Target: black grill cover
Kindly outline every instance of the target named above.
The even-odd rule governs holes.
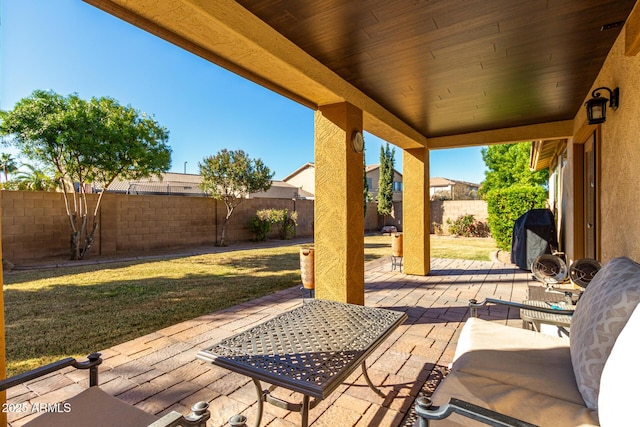
[[[515,264],[520,268],[526,270],[531,270],[531,264],[541,255],[552,253],[552,250],[557,250],[558,244],[554,216],[552,212],[548,209],[532,209],[524,214],[516,220],[513,230],[512,239],[511,262]]]

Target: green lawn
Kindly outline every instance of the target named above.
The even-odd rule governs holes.
[[[7,365],[9,376],[55,360],[70,356],[79,357],[155,331],[167,326],[232,306],[300,283],[299,258],[299,245],[227,252],[170,259],[160,259],[80,266],[48,270],[19,271],[5,274],[4,283]],[[450,256],[471,259],[488,259],[489,250],[495,250],[492,239],[458,239],[437,237],[432,240],[432,257]],[[365,262],[390,254],[391,237],[387,236],[366,236],[365,241]]]
[[[431,256],[434,258],[444,258],[465,259],[482,261],[483,260],[490,261],[489,254],[498,250],[495,241],[491,238],[468,238],[449,236],[437,236],[431,235]]]

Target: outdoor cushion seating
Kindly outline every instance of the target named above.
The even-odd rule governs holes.
[[[88,356],[88,362],[78,362],[72,358],[64,359],[4,380],[0,381],[0,391],[38,379],[67,367],[72,366],[78,369],[89,369],[90,387],[77,395],[63,402],[51,404],[45,404],[41,411],[35,410],[43,413],[22,426],[26,427],[62,427],[75,426],[110,427],[114,426],[141,427],[205,427],[207,421],[210,417],[207,403],[199,402],[193,405],[191,413],[185,416],[173,411],[163,417],[159,417],[145,412],[107,393],[98,386],[98,367],[102,361],[99,353],[94,353]],[[33,408],[39,404],[33,403],[29,405],[21,404],[29,412],[34,412]]]
[[[431,419],[441,419],[448,400],[455,397],[454,406],[459,405],[459,400],[496,412],[489,415],[515,417],[500,425],[518,425],[518,419],[539,426],[610,426],[629,425],[636,417],[629,393],[629,384],[636,386],[640,377],[631,360],[637,357],[637,339],[640,328],[640,309],[636,309],[640,300],[640,265],[627,258],[616,258],[607,263],[594,278],[578,303],[572,320],[570,338],[566,339],[494,323],[473,317],[468,319],[461,332],[450,372],[440,384],[431,399],[432,409],[426,409],[429,402],[422,401],[415,407],[419,416]],[[458,410],[433,425],[469,426],[478,424],[470,419],[475,417],[462,410]]]

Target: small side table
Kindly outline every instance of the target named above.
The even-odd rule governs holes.
[[[391,257],[392,261],[392,271],[396,269],[397,267],[402,273],[403,261],[403,257],[401,256],[396,256],[392,255]]]
[[[540,328],[541,324],[548,324],[556,326],[560,328],[569,328],[571,323],[571,315],[561,314],[555,314],[535,311],[531,310],[521,309],[520,314],[521,319],[526,323],[532,326],[533,330],[540,332]],[[572,310],[576,307],[563,302],[551,302],[535,300],[524,300],[523,304],[537,307],[552,308],[552,305],[558,307],[563,310]]]
[[[309,288],[302,286],[301,285],[302,298],[305,299],[314,299],[315,297],[315,288]]]

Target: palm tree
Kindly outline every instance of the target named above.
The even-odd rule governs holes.
[[[11,154],[7,153],[2,153],[0,156],[0,168],[2,169],[4,176],[4,181],[7,182],[8,180],[8,174],[16,172],[18,169],[16,162],[13,158]]]
[[[57,184],[55,180],[44,171],[34,166],[25,163],[24,166],[30,170],[26,172],[21,172],[16,175],[15,179],[18,184],[18,188],[21,190],[38,191],[50,191],[56,188]]]

